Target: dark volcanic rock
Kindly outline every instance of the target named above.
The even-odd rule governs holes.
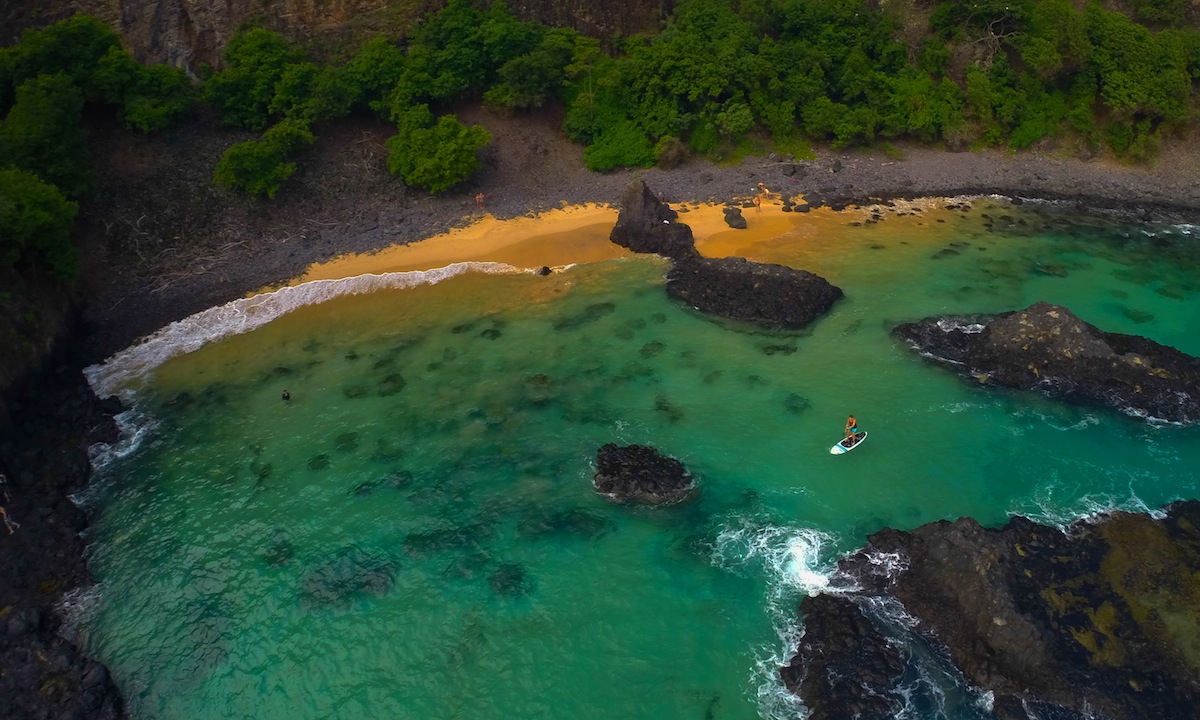
[[[678,503],[688,498],[695,489],[695,480],[678,460],[664,456],[652,447],[634,445],[623,447],[610,443],[599,448],[594,484],[598,492],[611,502],[659,505]]]
[[[748,225],[739,208],[729,207],[723,208],[725,223],[733,229],[746,229]]]
[[[994,694],[994,715],[1001,720],[1030,720],[1035,717],[1100,717],[1118,720],[1149,718],[1192,718],[1200,701],[1200,586],[1200,501],[1174,503],[1161,521],[1144,514],[1115,513],[1099,523],[1078,523],[1066,533],[1017,516],[1000,530],[985,529],[971,519],[932,523],[907,532],[885,529],[871,536],[867,547],[842,561],[841,568],[868,595],[893,595],[918,622],[917,630],[933,636],[972,685]],[[861,653],[861,644],[846,640],[846,630],[832,623],[808,624],[801,654],[808,645],[837,644],[851,657]],[[876,674],[846,677],[843,684],[865,683],[877,693],[891,692],[892,685]],[[894,575],[883,574],[879,557],[897,559],[890,566],[905,568]],[[818,702],[826,696],[809,690],[800,682],[800,691],[806,702]],[[784,681],[796,670],[783,668]]]
[[[844,296],[842,290],[820,277],[808,272],[773,264],[754,263],[741,258],[696,258],[675,261],[667,276],[667,293],[703,312],[771,327],[794,329],[802,327],[828,311],[834,301]]]
[[[610,235],[610,241],[638,253],[655,253],[672,258],[684,258],[697,256],[691,228],[685,224],[677,222],[678,214],[656,198],[644,181],[636,180],[628,186],[622,198],[620,213]]]
[[[833,595],[807,596],[800,605],[806,629],[795,656],[780,672],[786,688],[803,698],[810,712],[808,720],[824,720],[860,718],[880,719],[897,717],[905,702],[897,686],[905,666],[900,654],[873,626],[850,598]]]
[[[1117,409],[1135,415],[1183,423],[1200,422],[1200,359],[1142,337],[1104,332],[1078,318],[1067,309],[1040,301],[1025,310],[992,316],[931,318],[897,326],[893,331],[935,361],[955,368],[959,373],[982,384],[1041,391],[1050,396],[1075,403]]]

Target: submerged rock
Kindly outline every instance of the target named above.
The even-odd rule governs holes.
[[[1139,416],[1183,423],[1200,422],[1200,359],[1142,337],[1104,332],[1078,318],[1065,308],[1040,301],[1025,310],[988,316],[930,318],[897,326],[893,332],[935,362],[954,368],[960,374],[981,384],[1042,391],[1049,396],[1074,403],[1111,408]]]
[[[677,222],[678,214],[659,200],[642,180],[636,180],[628,186],[622,198],[618,219],[610,234],[610,241],[638,253],[655,253],[670,258],[693,257],[699,255],[695,249],[692,231],[688,225]]]
[[[829,310],[833,303],[844,295],[842,290],[817,275],[780,265],[757,263],[735,258],[698,258],[675,261],[667,276],[666,288],[669,295],[685,302],[703,312],[733,319],[751,322],[768,327],[796,329],[806,325]]]
[[[682,502],[690,497],[696,486],[694,478],[678,460],[663,455],[651,447],[634,445],[623,447],[610,443],[599,448],[597,458],[597,470],[594,480],[595,487],[606,499],[618,503],[661,505]]]
[[[1100,522],[1080,522],[1065,532],[1017,516],[1001,529],[986,529],[970,518],[928,524],[908,532],[885,529],[870,536],[868,546],[840,562],[840,571],[860,589],[843,600],[893,598],[918,622],[914,630],[933,639],[970,684],[994,695],[994,715],[1000,720],[1031,720],[1036,717],[1191,718],[1200,701],[1200,581],[1200,503],[1194,500],[1171,505],[1162,519],[1118,511]],[[845,623],[809,621],[799,656],[781,671],[786,683],[810,705],[867,687],[867,694],[889,695],[895,686],[871,661],[861,673],[843,661],[828,687],[809,687],[794,666],[805,667],[806,647],[835,649],[839,657],[859,657],[870,633],[849,633]],[[801,605],[807,620],[810,605]]]
[[[339,550],[332,555],[305,570],[301,580],[301,593],[306,602],[315,606],[345,607],[358,597],[367,596],[382,596],[391,591],[397,569],[395,563],[388,559],[353,546],[349,546]]]

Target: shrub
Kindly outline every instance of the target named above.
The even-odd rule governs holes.
[[[11,265],[22,263],[42,263],[56,276],[66,279],[74,275],[78,265],[77,253],[70,241],[70,229],[78,210],[77,204],[66,199],[59,190],[31,173],[15,169],[0,169],[0,263]]]
[[[465,126],[453,115],[444,115],[434,122],[427,106],[419,104],[400,117],[397,134],[386,141],[390,151],[388,162],[389,170],[410,186],[424,188],[433,193],[445,192],[464,180],[481,166],[476,153],[491,140],[491,135],[481,126]]]
[[[297,58],[279,34],[260,28],[255,28],[234,36],[224,51],[226,68],[210,77],[204,85],[204,97],[222,113],[222,123],[256,130],[265,127],[269,120],[277,84],[283,75],[286,67]]]
[[[584,152],[585,163],[590,170],[605,171],[618,167],[652,166],[655,161],[654,149],[645,133],[634,122],[626,120],[602,131],[594,141]]]
[[[33,173],[56,186],[69,197],[78,197],[91,187],[91,166],[83,132],[80,126],[84,96],[68,75],[37,75],[17,87],[15,104],[0,126],[0,159],[17,167]]]
[[[664,169],[670,169],[678,166],[687,160],[689,153],[688,145],[678,138],[670,136],[664,136],[654,145],[654,154],[657,166]]]
[[[271,128],[258,140],[251,140],[233,145],[223,155],[217,166],[214,179],[217,184],[227,188],[238,188],[252,195],[262,195],[273,198],[284,181],[297,170],[296,163],[288,161],[288,156],[298,150],[309,146],[316,140],[304,120],[285,119]]]

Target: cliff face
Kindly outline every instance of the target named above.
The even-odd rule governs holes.
[[[78,323],[77,314],[67,291],[61,283],[36,273],[22,275],[9,268],[0,268],[0,436],[6,432],[11,420],[8,402],[12,393],[18,390],[33,376],[39,373],[49,357],[65,345]]]
[[[404,36],[423,14],[441,8],[446,0],[71,0],[48,9],[38,0],[15,0],[0,11],[0,46],[14,41],[24,28],[44,26],[79,12],[91,14],[119,29],[129,50],[143,63],[166,63],[196,71],[203,64],[219,67],[221,49],[237,29],[247,23],[262,25],[294,39],[332,47],[383,32]],[[512,0],[507,4],[519,17],[553,26],[574,28],[585,34],[607,39],[616,33],[628,35],[656,31],[662,19],[672,11],[677,0]]]

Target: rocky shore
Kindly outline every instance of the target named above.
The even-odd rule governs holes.
[[[927,524],[907,533],[887,528],[869,537],[868,545],[840,562],[843,583],[856,587],[852,592],[806,598],[799,608],[807,629],[794,660],[781,670],[785,684],[804,699],[813,720],[849,717],[895,717],[904,703],[903,677],[906,662],[889,638],[911,647],[911,638],[895,638],[896,625],[885,622],[879,609],[898,602],[910,619],[907,631],[925,639],[934,654],[958,671],[967,684],[991,696],[991,713],[999,720],[1033,720],[1037,718],[1191,718],[1200,703],[1200,656],[1195,645],[1199,630],[1197,574],[1200,570],[1200,501],[1172,503],[1160,518],[1121,512],[1062,530],[1015,517],[1001,529],[985,529],[969,518]]]
[[[120,410],[119,403],[99,401],[84,381],[75,358],[59,357],[43,375],[29,382],[14,403],[17,419],[11,435],[0,441],[0,472],[5,478],[0,498],[13,532],[0,525],[0,654],[0,717],[54,720],[72,718],[112,720],[126,716],[123,701],[105,666],[82,655],[71,629],[64,625],[64,594],[91,584],[84,558],[85,541],[80,535],[88,520],[69,497],[84,488],[91,474],[87,449],[92,442],[115,442],[118,433],[111,414]]]
[[[88,481],[86,445],[113,432],[104,408],[90,395],[79,371],[170,322],[296,275],[311,263],[349,252],[365,252],[412,241],[471,221],[478,213],[473,198],[482,191],[487,211],[505,219],[581,202],[617,203],[632,177],[641,176],[666,200],[724,202],[753,195],[759,181],[780,196],[802,195],[812,204],[840,205],[869,199],[985,193],[1058,199],[1167,220],[1195,219],[1200,213],[1200,165],[1194,152],[1165,152],[1156,169],[1137,169],[1035,153],[949,153],[927,148],[902,148],[900,158],[871,153],[818,151],[814,160],[756,156],[726,167],[695,161],[670,170],[654,169],[598,174],[584,170],[581,149],[564,139],[555,116],[501,116],[475,106],[458,110],[463,122],[484,124],[495,137],[479,176],[455,192],[436,198],[408,191],[386,173],[384,140],[393,129],[374,119],[355,118],[317,131],[320,140],[277,202],[258,202],[216,190],[210,180],[221,151],[248,136],[204,118],[151,137],[136,137],[112,126],[93,129],[99,191],[83,204],[78,231],[84,247],[85,270],[79,291],[85,328],[42,380],[28,381],[15,394],[12,434],[0,441],[0,464],[12,497],[3,503],[20,527],[10,536],[0,527],[0,561],[7,580],[0,588],[0,716],[39,718],[115,718],[125,714],[120,696],[104,667],[81,656],[63,627],[57,606],[65,592],[88,584],[80,533],[87,520],[68,498]]]

